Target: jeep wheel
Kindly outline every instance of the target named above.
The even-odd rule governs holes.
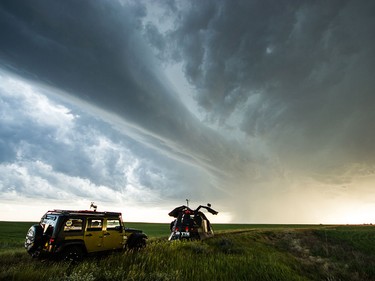
[[[146,239],[143,237],[130,236],[128,240],[128,241],[127,245],[126,245],[129,250],[138,250],[142,248],[146,247]]]
[[[73,262],[77,262],[82,260],[84,254],[81,248],[77,246],[72,246],[63,250],[60,257],[62,261]]]
[[[37,251],[40,246],[42,246],[43,229],[41,225],[37,224],[36,224],[32,226],[31,226],[28,231],[26,236],[24,245],[28,253],[33,256],[37,256],[38,251]]]
[[[146,247],[146,239],[144,238],[139,238],[136,244],[135,248],[140,249]]]

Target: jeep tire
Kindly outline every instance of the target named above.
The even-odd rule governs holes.
[[[146,245],[146,238],[142,235],[140,235],[132,234],[128,239],[126,246],[129,250],[138,250],[145,247]]]

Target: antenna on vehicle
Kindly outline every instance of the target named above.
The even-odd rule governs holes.
[[[97,209],[97,205],[94,205],[94,202],[91,202],[90,209],[93,208],[94,210],[95,213]]]
[[[187,199],[186,198],[187,206],[188,208],[189,206],[189,201],[191,200]]]

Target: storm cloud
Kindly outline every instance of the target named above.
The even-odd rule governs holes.
[[[144,202],[165,208],[190,196],[197,204],[214,200],[234,221],[259,222],[316,222],[324,214],[344,204],[375,209],[375,202],[366,200],[374,192],[370,187],[375,177],[374,79],[375,61],[374,20],[375,4],[370,1],[212,1],[196,2],[174,1],[60,1],[2,1],[0,5],[1,121],[0,157],[2,198],[37,197],[66,200],[69,196],[85,199],[110,202],[114,195],[118,204]],[[319,205],[322,211],[316,212],[313,205]],[[332,215],[327,220],[341,220]]]
[[[365,162],[373,165],[374,155],[372,150],[375,134],[373,105],[375,101],[373,91],[375,84],[373,77],[375,63],[374,53],[374,22],[372,15],[375,5],[366,1],[359,4],[353,1],[280,2],[270,1],[205,1],[205,4],[193,2],[179,12],[177,26],[164,35],[171,44],[167,50],[171,58],[183,63],[185,76],[197,90],[195,98],[211,120],[222,125],[230,122],[231,117],[237,116],[237,128],[248,135],[262,138],[271,143],[272,149],[283,157],[294,161],[295,167],[315,159],[314,168],[326,169],[344,162]],[[310,160],[302,161],[308,154]]]

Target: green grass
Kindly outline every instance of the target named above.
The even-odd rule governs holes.
[[[129,223],[125,226],[144,230],[150,237],[146,248],[138,252],[127,251],[102,257],[90,257],[76,265],[35,260],[28,256],[22,247],[24,237],[28,228],[32,223],[8,223],[0,222],[0,241],[4,246],[0,253],[0,280],[131,280],[359,280],[375,280],[375,226],[274,225],[234,225],[214,224],[215,237],[204,241],[168,242],[169,224],[162,224]],[[22,243],[18,244],[6,244],[7,239]]]
[[[165,223],[149,223],[129,222],[125,222],[125,226],[130,228],[134,228],[142,230],[143,232],[147,234],[149,238],[153,238],[168,237],[169,235],[169,224]]]
[[[18,248],[23,247],[23,245],[27,231],[33,223],[29,222],[0,222],[0,252],[4,250],[8,250],[14,248]]]

